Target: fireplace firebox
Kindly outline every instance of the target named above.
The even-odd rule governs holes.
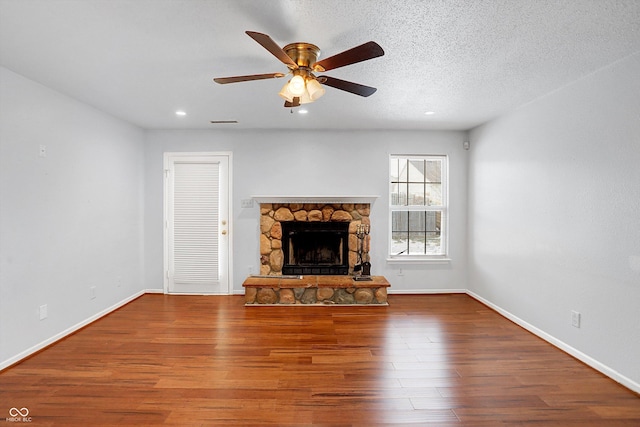
[[[288,275],[347,275],[349,268],[348,230],[349,222],[308,222],[282,221],[284,261],[281,274]]]

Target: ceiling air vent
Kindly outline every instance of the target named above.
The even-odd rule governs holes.
[[[213,124],[236,124],[239,122],[236,120],[211,120],[210,123]]]

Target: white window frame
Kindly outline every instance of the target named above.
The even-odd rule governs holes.
[[[448,172],[449,166],[449,160],[447,155],[417,155],[393,154],[389,156],[388,187],[389,200],[388,202],[389,210],[388,215],[389,219],[388,228],[388,254],[387,261],[391,263],[412,263],[449,262],[449,246],[448,242],[449,232],[449,193],[448,189],[449,185],[449,176]],[[426,160],[438,160],[442,161],[441,178],[442,205],[393,205],[392,190],[391,161],[395,159]],[[407,211],[434,212],[441,212],[440,236],[441,242],[441,250],[439,254],[417,254],[393,253],[392,248],[393,243],[392,234],[393,223],[392,222],[393,212],[405,212]]]

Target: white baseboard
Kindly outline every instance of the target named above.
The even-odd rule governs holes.
[[[52,344],[62,339],[95,321],[108,314],[114,311],[146,293],[144,290],[136,293],[88,318],[53,336],[12,357],[4,361],[0,362],[0,371],[26,358]]]
[[[603,374],[624,386],[637,393],[640,393],[640,384],[623,375],[611,368],[607,366],[558,339],[523,320],[480,296],[471,291],[466,290],[466,293],[473,298],[492,309],[511,321],[537,336]]]

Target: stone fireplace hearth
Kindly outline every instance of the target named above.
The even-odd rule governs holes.
[[[351,275],[357,262],[358,239],[355,234],[359,224],[370,225],[370,203],[260,203],[260,275],[267,276],[282,276],[285,265],[285,245],[287,250],[291,250],[284,240],[283,227],[283,222],[323,222],[328,223],[333,222],[348,223],[347,229],[346,248],[343,248],[347,258],[344,263],[346,268],[337,273]],[[313,270],[313,274],[337,274],[335,269],[329,268]],[[370,240],[368,235],[364,242],[364,248],[368,253]],[[297,274],[298,269],[289,271]],[[285,275],[289,273],[285,271]]]

